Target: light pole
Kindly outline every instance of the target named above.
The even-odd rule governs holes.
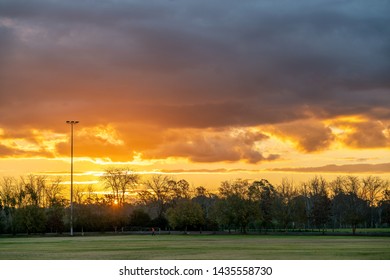
[[[75,121],[71,120],[73,121],[66,121],[66,123],[71,125],[71,184],[70,203],[70,235],[73,236],[73,145],[74,147],[73,140],[73,126],[78,123],[79,123],[79,121]]]

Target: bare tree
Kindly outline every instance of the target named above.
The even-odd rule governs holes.
[[[86,195],[86,191],[84,187],[80,186],[75,186],[73,194],[75,203],[81,205],[79,204],[83,204],[84,199]]]
[[[22,188],[24,189],[25,197],[25,201],[26,205],[30,205],[39,206],[45,207],[46,205],[45,197],[46,187],[46,182],[47,180],[45,176],[29,175],[26,177],[21,177],[20,183]]]
[[[108,168],[102,177],[102,179],[107,189],[111,189],[114,198],[119,205],[123,205],[125,201],[126,194],[130,189],[135,187],[135,186],[139,181],[139,175],[135,173],[131,170],[127,168]]]
[[[51,206],[58,203],[60,201],[64,199],[62,196],[62,192],[64,188],[64,187],[61,183],[61,179],[62,178],[58,177],[53,180],[50,183],[45,189],[45,194],[46,198],[45,199],[47,206]]]
[[[367,177],[362,179],[362,183],[363,185],[362,187],[363,195],[369,203],[370,209],[370,220],[371,228],[375,227],[374,226],[374,211],[378,204],[382,196],[383,192],[389,185],[389,181],[384,180],[381,178],[377,176],[369,176]]]
[[[14,177],[3,177],[1,181],[0,182],[0,197],[2,198],[3,206],[9,208],[15,208],[20,200],[18,197],[20,196],[19,192],[18,191],[18,184]]]
[[[155,205],[157,210],[157,214],[158,218],[162,218],[170,203],[172,199],[174,191],[173,188],[174,186],[173,181],[170,177],[161,175],[155,175],[150,179],[145,182],[146,190],[140,191],[138,195],[141,201],[146,204],[150,204]]]
[[[174,199],[178,200],[183,199],[189,199],[191,196],[190,185],[186,180],[182,179],[178,181],[171,180],[172,188],[172,189],[174,193]]]

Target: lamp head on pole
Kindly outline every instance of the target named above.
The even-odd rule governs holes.
[[[75,121],[73,120],[71,121],[66,121],[67,124],[76,124],[80,122],[76,120]]]

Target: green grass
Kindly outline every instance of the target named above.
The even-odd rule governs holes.
[[[120,259],[124,260],[177,259],[194,259],[198,260],[205,259],[254,259],[287,260],[299,259],[308,260],[316,259],[323,260],[327,259],[340,260],[367,260],[372,259],[376,260],[383,259],[390,260],[390,237],[318,236],[303,236],[251,235],[247,236],[239,235],[129,235],[108,236],[46,237],[34,237],[0,238],[0,259],[17,260],[27,259],[46,260],[52,259],[59,260],[73,259],[78,260],[116,260]]]

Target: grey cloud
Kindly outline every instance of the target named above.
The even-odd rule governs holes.
[[[349,4],[334,2],[325,7],[324,1],[311,1],[292,5],[289,1],[273,4],[262,1],[251,1],[241,5],[234,1],[227,6],[225,2],[185,1],[146,1],[137,2],[115,1],[111,3],[91,1],[60,1],[54,2],[38,1],[34,4],[28,1],[5,1],[4,16],[14,16],[48,28],[51,40],[55,33],[60,37],[74,35],[70,39],[81,42],[72,49],[67,49],[60,46],[50,45],[54,50],[53,57],[69,52],[69,57],[98,57],[98,63],[120,65],[130,72],[145,70],[153,72],[172,71],[181,79],[190,80],[189,87],[202,81],[195,68],[203,72],[211,68],[217,72],[213,74],[214,93],[223,92],[234,98],[250,93],[273,100],[274,93],[288,89],[298,102],[327,94],[336,86],[348,88],[366,83],[369,87],[385,82],[383,72],[389,67],[384,52],[390,41],[383,35],[389,32],[389,19],[383,15],[386,5],[383,1],[376,1],[376,10],[370,2],[371,16],[365,15],[362,9],[356,9],[356,14],[349,12]],[[85,63],[95,66],[92,62],[81,59],[75,66]],[[237,84],[233,92],[228,89],[232,84]],[[241,88],[247,88],[245,92],[237,91]],[[205,96],[211,94],[204,88]],[[31,20],[28,15],[36,15]],[[66,65],[68,60],[60,61]],[[225,80],[226,86],[220,82]]]
[[[323,0],[289,1],[123,1],[94,1],[2,0],[0,6],[0,123],[4,126],[25,125],[53,126],[62,119],[76,115],[86,119],[88,123],[133,121],[151,123],[168,127],[219,127],[285,123],[305,119],[309,115],[319,118],[328,118],[345,114],[364,114],[372,118],[390,119],[390,82],[388,76],[390,69],[389,51],[390,47],[390,9],[388,1],[327,1]],[[309,152],[328,145],[329,133],[321,130],[327,137],[314,136],[302,144]]]

